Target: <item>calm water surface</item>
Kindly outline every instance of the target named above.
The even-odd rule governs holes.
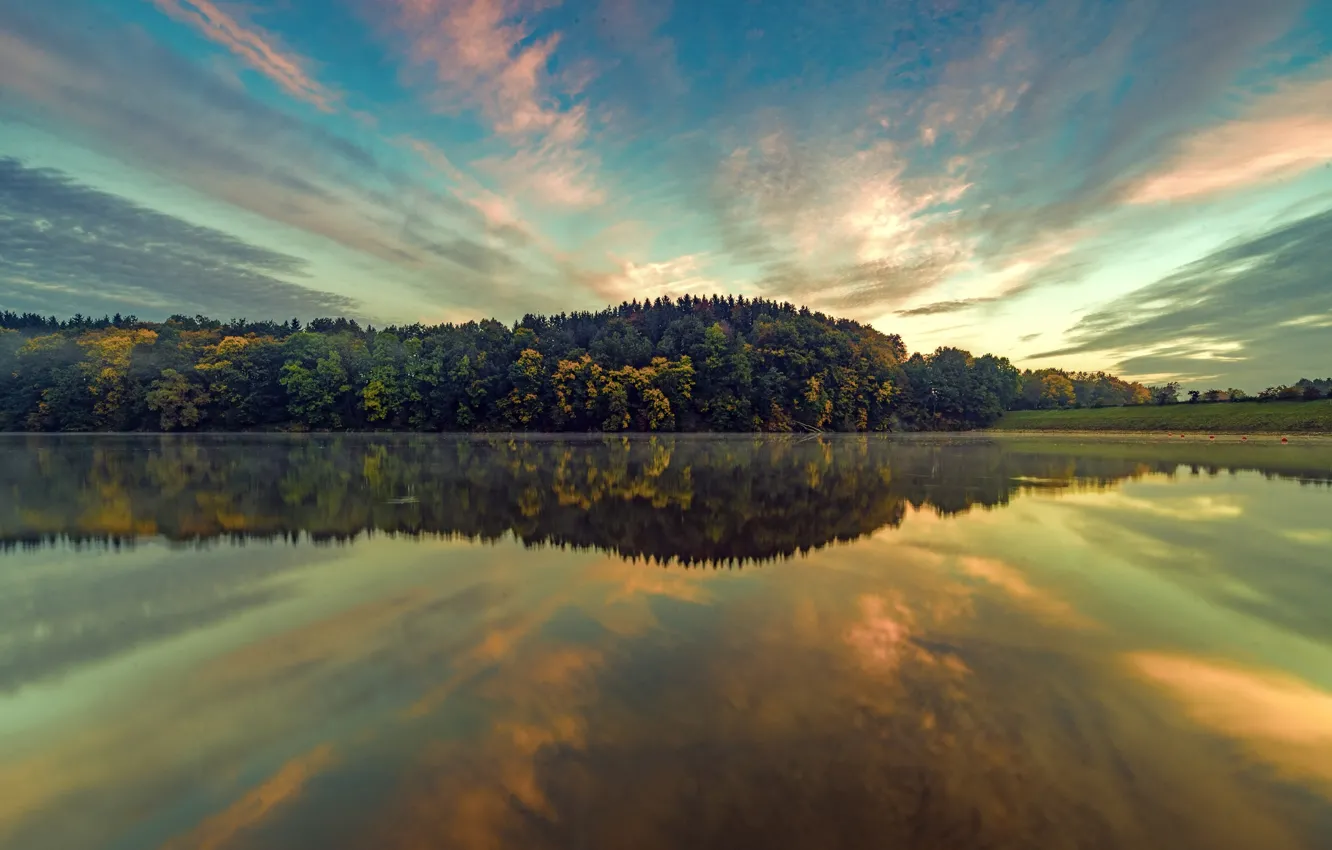
[[[1007,438],[543,439],[70,437],[0,439],[0,847],[13,850],[523,848],[1327,848],[1332,838],[1332,443]]]

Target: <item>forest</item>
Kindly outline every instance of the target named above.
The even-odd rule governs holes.
[[[710,431],[733,432],[961,430],[991,425],[1019,396],[1022,375],[1004,358],[949,348],[909,356],[901,337],[785,303],[759,299],[687,296],[621,304],[601,311],[525,317],[510,327],[493,320],[457,324],[365,327],[349,319],[226,322],[178,315],[160,323],[129,317],[55,319],[34,314],[0,313],[0,431],[404,430],[415,431]]]
[[[494,319],[457,324],[364,327],[347,318],[281,321],[217,320],[176,315],[161,323],[120,316],[66,319],[0,310],[0,431],[222,431],[623,432],[952,431],[988,427],[1007,410],[1087,408],[1179,402],[1179,384],[1150,387],[1101,372],[1019,371],[1002,357],[948,347],[910,355],[900,336],[783,302],[732,296],[686,297],[627,302],[596,312],[525,317],[509,327]],[[1294,386],[1268,389],[1255,398],[1320,398],[1328,388],[1306,380]],[[1193,402],[1236,401],[1250,398],[1235,388],[1190,394]]]

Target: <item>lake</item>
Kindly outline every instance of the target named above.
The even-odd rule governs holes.
[[[0,847],[27,850],[427,848],[1265,848],[1332,848],[1332,442],[1313,439],[1001,437],[561,438],[74,435],[0,438]]]

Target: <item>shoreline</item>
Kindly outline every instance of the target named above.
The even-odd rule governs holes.
[[[1210,443],[1244,444],[1263,443],[1280,443],[1282,437],[1292,441],[1297,439],[1301,442],[1318,441],[1332,442],[1332,431],[1253,431],[1249,432],[1229,431],[1182,431],[1167,432],[1156,430],[1094,429],[985,429],[976,433],[991,435],[1028,437],[1038,436],[1076,437],[1147,438],[1160,442],[1188,441]]]
[[[628,431],[616,432],[570,431],[495,432],[475,431],[350,430],[344,431],[322,430],[290,431],[283,430],[177,431],[0,431],[0,438],[35,437],[91,438],[104,437],[156,437],[179,438],[263,437],[286,438],[322,437],[399,437],[496,439],[583,440],[659,438],[690,439],[816,438],[873,437],[896,439],[1026,437],[1094,437],[1148,439],[1161,442],[1178,441],[1241,443],[1279,442],[1284,437],[1291,441],[1332,441],[1332,431],[1270,430],[1237,431],[1215,430],[1168,431],[1161,429],[990,428],[966,430],[857,432],[853,431],[791,432],[667,431]]]

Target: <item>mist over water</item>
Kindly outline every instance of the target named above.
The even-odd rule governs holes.
[[[1332,444],[1210,444],[1114,439],[950,437],[608,438],[249,436],[229,437],[0,437],[0,788],[0,848],[478,848],[651,847],[1324,848],[1332,831],[1332,535]]]

